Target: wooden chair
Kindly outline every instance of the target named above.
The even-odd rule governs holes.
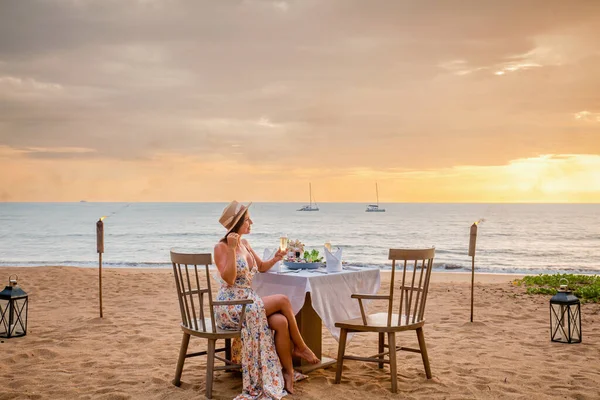
[[[392,268],[389,295],[354,294],[350,297],[358,299],[362,317],[338,322],[334,325],[341,329],[339,344],[335,383],[340,384],[344,359],[372,362],[378,363],[381,369],[385,363],[390,365],[391,380],[393,393],[397,393],[397,369],[396,352],[402,350],[421,353],[427,378],[431,380],[432,376],[428,359],[423,329],[425,322],[424,315],[435,249],[389,249],[389,258],[392,262]],[[360,357],[345,355],[346,340],[348,332],[377,332],[379,336],[378,354],[370,357]],[[408,330],[415,330],[418,338],[419,349],[396,346],[395,333]],[[362,299],[374,300],[386,300],[388,304],[388,312],[365,315]],[[394,293],[398,290],[398,312],[394,314]],[[403,266],[396,271],[396,261],[401,261]],[[401,274],[401,278],[396,288],[396,276]],[[384,336],[387,332],[388,344],[385,344]]]
[[[252,303],[252,300],[221,301],[213,301],[210,281],[209,266],[212,262],[212,254],[183,254],[171,252],[171,256],[182,320],[181,325],[183,336],[173,384],[179,386],[184,363],[186,358],[198,356],[207,355],[206,380],[206,397],[210,399],[212,394],[213,374],[215,370],[231,370],[240,369],[241,365],[231,362],[231,338],[240,337],[241,323],[244,319],[246,305]],[[235,330],[223,330],[215,326],[214,307],[220,305],[243,305],[240,317],[240,326]],[[188,346],[191,336],[207,339],[208,343],[207,351],[192,353],[187,353]],[[206,289],[201,286],[200,275],[203,267],[206,275]],[[217,349],[216,342],[220,339],[225,339],[225,347]],[[205,294],[207,295],[208,311],[209,316],[205,316]],[[215,366],[215,358],[224,362],[223,366]],[[225,358],[216,354],[225,351]]]

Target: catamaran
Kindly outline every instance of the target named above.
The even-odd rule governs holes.
[[[376,190],[377,204],[371,204],[367,205],[366,212],[384,212],[387,211],[383,208],[379,208],[378,188],[377,183],[376,184]]]
[[[310,182],[309,185],[309,205],[306,205],[297,210],[298,211],[319,211],[319,209],[315,201],[313,206],[312,190]]]

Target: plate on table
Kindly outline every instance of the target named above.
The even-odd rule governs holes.
[[[284,265],[290,269],[294,270],[301,269],[317,269],[325,266],[325,263],[321,262],[314,262],[310,263],[306,262],[298,262],[284,261]]]

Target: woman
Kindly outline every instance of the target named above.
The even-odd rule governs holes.
[[[318,359],[305,343],[301,337],[289,299],[284,295],[273,295],[260,298],[251,287],[253,275],[257,272],[265,272],[284,257],[285,251],[278,250],[272,259],[263,261],[242,236],[251,232],[252,221],[248,212],[248,207],[233,200],[224,210],[219,221],[227,230],[225,237],[214,247],[215,261],[222,281],[216,300],[252,299],[254,302],[246,307],[246,317],[242,327],[242,352],[243,392],[237,399],[255,399],[270,398],[279,399],[288,393],[293,393],[293,372],[292,356],[300,357],[311,363],[319,363]],[[215,312],[216,324],[223,329],[234,328],[238,326],[242,306],[218,306]],[[273,341],[271,330],[275,330],[275,337]]]

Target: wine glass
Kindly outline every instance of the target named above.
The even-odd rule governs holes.
[[[283,234],[280,238],[280,243],[279,247],[281,251],[286,251],[286,250],[288,246],[288,239],[287,235]]]

